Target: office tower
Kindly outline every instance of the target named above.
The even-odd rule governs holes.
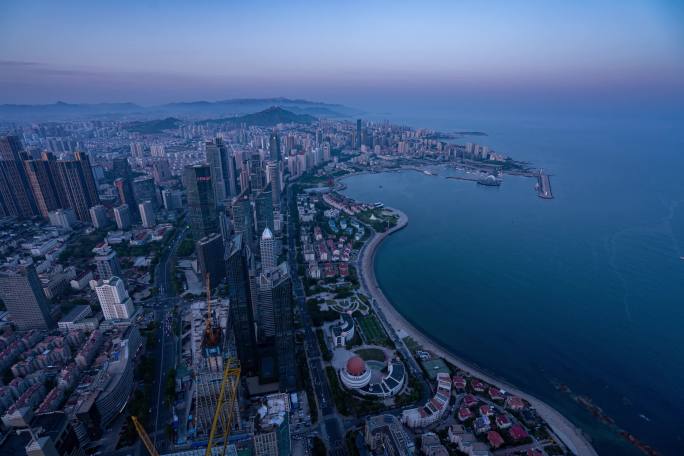
[[[108,278],[113,276],[122,277],[122,271],[115,251],[110,246],[105,244],[104,246],[95,249],[96,256],[95,257],[96,268],[99,278],[102,279]]]
[[[268,228],[272,231],[274,231],[274,212],[271,188],[270,189],[270,183],[264,190],[259,193],[255,199],[255,224],[257,233],[263,233],[264,229]]]
[[[224,244],[222,234],[213,233],[197,241],[195,245],[197,257],[197,267],[206,286],[206,278],[209,277],[212,288],[218,286],[221,281],[225,278],[226,272],[224,260]]]
[[[60,160],[53,162],[58,178],[61,182],[62,187],[69,207],[73,209],[78,219],[85,222],[90,222],[89,208],[100,203],[89,159],[87,155],[80,152],[75,152],[73,160]]]
[[[141,216],[142,226],[146,228],[150,228],[156,226],[156,213],[154,205],[149,201],[144,201],[139,204],[139,211]]]
[[[270,229],[266,228],[262,233],[260,241],[260,252],[262,269],[265,271],[275,268],[277,259],[276,248],[276,240]]]
[[[49,223],[54,226],[60,227],[67,230],[71,230],[77,221],[77,219],[73,209],[69,208],[64,209],[57,209],[48,213]]]
[[[134,195],[133,188],[131,182],[129,178],[117,178],[114,182],[114,184],[117,189],[119,197],[119,201],[121,205],[127,205],[133,211],[132,216],[137,219],[139,218],[139,214],[137,211],[138,206]]]
[[[121,319],[129,319],[134,312],[134,308],[132,300],[127,292],[125,283],[118,276],[114,276],[108,279],[102,280],[96,282],[95,290],[101,307],[103,312],[103,315],[106,320]]]
[[[163,189],[162,192],[162,199],[164,206],[167,210],[177,210],[182,209],[182,192],[178,190]]]
[[[273,132],[270,137],[269,146],[270,159],[275,162],[279,162],[281,159],[280,140],[277,133]]]
[[[214,198],[214,192],[209,165],[193,165],[185,167],[183,175],[183,183],[187,192],[188,208],[188,212],[191,229],[194,239],[198,240],[208,235],[219,231],[218,222],[218,216],[215,205]]]
[[[156,186],[153,177],[149,176],[142,176],[134,179],[132,184],[135,201],[139,203],[142,202],[147,201],[151,203],[156,210],[158,206],[158,202]]]
[[[8,267],[0,271],[0,296],[8,311],[11,319],[19,330],[36,329],[48,329],[54,327],[54,322],[50,314],[47,300],[43,291],[41,283],[33,266],[27,266],[18,268]]]
[[[231,239],[226,251],[226,270],[230,303],[230,320],[233,327],[234,335],[241,366],[245,373],[252,374],[257,370],[258,363],[256,357],[256,339],[254,329],[254,312],[252,301],[248,265],[248,258],[249,252],[243,241],[242,235],[238,234]]]
[[[258,194],[263,188],[265,184],[265,175],[262,166],[261,158],[258,152],[254,152],[250,157],[248,165],[249,165],[249,185],[251,194],[254,195]]]
[[[126,157],[117,157],[112,160],[112,173],[115,179],[120,178],[126,179],[130,177],[132,173],[130,165]]]
[[[223,205],[226,200],[230,195],[228,184],[228,151],[221,138],[217,137],[214,141],[210,141],[206,143],[206,156],[210,169],[214,193],[215,203],[219,206]]]
[[[280,207],[281,192],[281,188],[280,167],[278,163],[272,161],[268,161],[266,165],[267,178],[271,188],[273,207]]]
[[[109,224],[109,220],[107,216],[107,209],[102,205],[97,205],[90,208],[89,213],[90,211],[91,221],[92,225],[97,229],[103,229]]]
[[[254,220],[252,206],[250,201],[244,192],[243,194],[233,200],[232,207],[232,213],[233,229],[236,234],[241,234],[244,241],[247,245],[251,245],[254,234]]]
[[[357,119],[356,124],[355,146],[356,149],[360,149],[362,142],[361,140],[362,136],[362,121],[361,119]]]
[[[128,230],[131,226],[131,216],[128,204],[124,204],[114,208],[114,214],[116,223],[119,230]]]
[[[163,159],[154,162],[152,166],[152,175],[156,184],[157,185],[161,185],[163,182],[172,178],[171,167],[170,169],[169,160]]]
[[[40,214],[46,219],[49,212],[59,208],[68,207],[68,203],[61,182],[53,171],[55,161],[54,157],[51,153],[45,152],[41,159],[31,160],[26,160],[24,163],[26,174]]]
[[[21,218],[29,218],[38,214],[38,209],[32,193],[23,163],[23,159],[27,157],[22,153],[23,147],[20,140],[17,136],[0,136],[0,211],[1,215],[9,215]]]
[[[294,337],[294,318],[291,282],[287,263],[283,262],[277,267],[261,273],[258,279],[258,301],[259,331],[267,341],[272,340],[275,346],[279,380],[281,391],[293,391],[296,387],[295,341]]]
[[[323,158],[323,162],[327,162],[331,160],[331,149],[329,141],[322,144]]]

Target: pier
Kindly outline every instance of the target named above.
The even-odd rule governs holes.
[[[538,197],[545,199],[553,199],[553,196],[550,183],[550,179],[548,175],[543,173],[543,170],[540,170],[537,177],[538,181],[537,186]]]

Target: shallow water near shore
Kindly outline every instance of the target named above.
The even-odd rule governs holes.
[[[376,255],[376,276],[386,296],[407,319],[458,356],[510,382],[554,406],[590,435],[598,454],[642,454],[575,402],[570,394],[557,389],[566,384],[573,394],[587,396],[620,426],[664,454],[684,454],[680,416],[684,406],[684,331],[684,231],[684,162],[682,137],[663,127],[583,124],[579,122],[558,129],[536,125],[483,128],[490,136],[471,139],[517,159],[528,160],[552,173],[553,201],[536,197],[533,179],[505,175],[502,187],[481,187],[472,182],[444,179],[452,171],[440,167],[438,178],[415,172],[358,175],[345,180],[345,195],[364,201],[381,201],[408,214],[409,226],[386,239]]]

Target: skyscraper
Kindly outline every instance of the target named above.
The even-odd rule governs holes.
[[[105,227],[109,224],[109,220],[107,216],[107,209],[102,205],[97,205],[90,208],[89,212],[91,217],[91,222],[96,229],[101,229]]]
[[[254,318],[248,268],[248,250],[243,243],[242,235],[236,235],[231,240],[226,251],[226,272],[229,286],[228,290],[230,302],[230,318],[234,333],[240,363],[244,372],[251,374],[255,373],[258,365],[256,351],[256,340],[254,328]]]
[[[183,183],[187,191],[188,211],[191,228],[194,240],[198,240],[208,235],[219,231],[218,222],[218,216],[214,199],[214,192],[209,165],[193,165],[185,167],[183,177]]]
[[[121,319],[128,319],[133,315],[134,309],[133,303],[126,289],[126,286],[122,279],[116,276],[96,282],[95,290],[101,307],[103,312],[103,315],[106,320]]]
[[[355,149],[360,149],[362,142],[362,121],[361,119],[357,119],[356,124],[355,145]]]
[[[242,194],[233,200],[231,211],[232,213],[233,227],[234,233],[242,235],[243,242],[251,246],[254,235],[254,219],[252,205],[247,195],[243,192]]]
[[[272,231],[274,231],[274,212],[272,194],[270,184],[255,197],[255,217],[256,233],[263,233],[264,229],[268,228]]]
[[[146,228],[150,228],[156,225],[156,212],[153,204],[149,201],[144,201],[139,204],[139,210],[141,217],[142,226]]]
[[[53,155],[49,152],[45,152],[40,160],[25,160],[24,165],[28,180],[36,202],[39,211],[44,218],[47,218],[49,212],[59,208],[68,207],[68,202],[61,182],[53,171],[55,168],[55,160]]]
[[[24,218],[29,218],[38,214],[38,209],[32,193],[23,163],[23,159],[27,157],[22,153],[23,147],[18,137],[14,136],[0,136],[0,213],[3,215],[9,215]]]
[[[203,238],[196,242],[195,246],[197,257],[197,267],[206,286],[206,279],[208,275],[212,287],[217,286],[226,277],[226,269],[224,261],[224,246],[223,237],[217,233],[213,233]]]
[[[248,164],[249,166],[249,179],[250,193],[254,195],[258,194],[263,188],[265,184],[265,174],[263,169],[260,154],[254,151],[250,157]]]
[[[139,203],[146,201],[150,202],[155,210],[158,206],[157,189],[152,176],[142,176],[134,179],[132,185],[135,201]]]
[[[280,162],[281,158],[281,154],[280,141],[279,137],[276,132],[273,132],[270,137],[269,146],[270,159],[276,162]]]
[[[73,160],[59,160],[54,162],[56,173],[63,189],[69,207],[74,210],[78,219],[85,222],[90,222],[90,217],[89,208],[100,203],[99,198],[89,159],[87,155],[80,152],[75,152]]]
[[[269,161],[266,165],[266,169],[268,181],[271,187],[273,205],[276,209],[280,207],[281,192],[281,188],[280,167],[279,163],[273,161]]]
[[[130,177],[132,173],[130,165],[126,157],[117,157],[112,160],[112,172],[115,178],[122,178],[126,179]]]
[[[217,137],[214,141],[210,141],[206,143],[206,155],[207,161],[210,166],[215,202],[218,206],[223,205],[229,194],[227,183],[228,176],[227,155],[227,148],[223,144],[222,139]]]
[[[260,241],[260,252],[262,269],[265,271],[275,268],[276,264],[276,240],[270,229],[266,228],[262,233]]]
[[[126,204],[122,205],[114,208],[114,215],[118,230],[128,230],[131,226],[131,218],[129,206]]]
[[[272,340],[275,346],[278,375],[281,391],[293,391],[296,387],[296,374],[294,328],[294,319],[291,281],[287,264],[284,262],[277,267],[261,273],[258,280],[259,300],[258,307],[260,330],[266,341]]]
[[[48,304],[35,268],[31,266],[14,268],[10,267],[0,270],[0,296],[10,314],[10,318],[20,330],[35,329],[48,329],[54,327],[54,322],[50,315]]]
[[[136,201],[131,182],[129,178],[118,178],[113,182],[116,188],[119,196],[119,201],[121,205],[125,204],[129,206],[133,211],[132,216],[137,219],[139,217],[139,213],[137,211],[138,206]]]

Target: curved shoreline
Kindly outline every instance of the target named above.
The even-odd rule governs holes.
[[[404,228],[408,223],[408,216],[400,210],[386,207],[400,216],[396,226],[383,233],[374,232],[373,237],[365,243],[359,254],[358,262],[361,264],[364,287],[373,299],[374,307],[394,329],[401,340],[408,335],[425,349],[443,358],[455,366],[486,382],[497,386],[528,401],[541,417],[564,444],[575,454],[582,456],[597,456],[596,452],[590,443],[578,428],[559,412],[544,402],[529,394],[523,392],[506,382],[496,378],[469,364],[456,356],[419,330],[403,317],[389,301],[381,290],[375,275],[374,263],[376,252],[382,241],[390,235]]]

